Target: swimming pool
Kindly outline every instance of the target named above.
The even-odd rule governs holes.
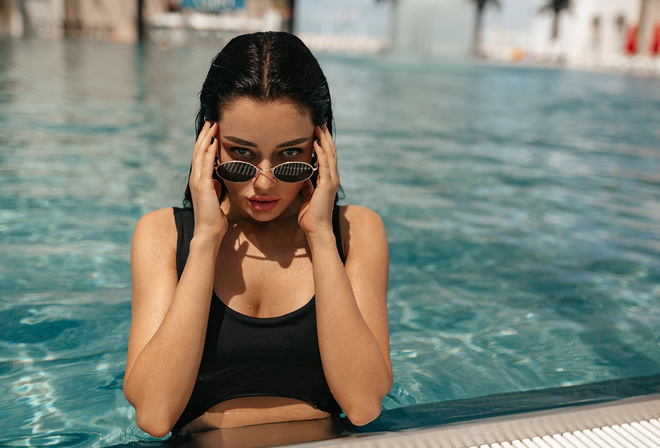
[[[430,62],[384,58],[320,56],[335,99],[340,168],[347,201],[375,208],[386,220],[391,254],[389,310],[395,384],[383,404],[388,411],[443,404],[444,409],[486,396],[567,387],[660,375],[660,120],[660,80],[617,75],[471,63],[459,60]],[[0,383],[0,446],[104,446],[149,439],[138,430],[121,389],[130,319],[129,245],[133,227],[143,212],[180,203],[192,146],[197,93],[215,49],[116,46],[102,43],[0,40]]]

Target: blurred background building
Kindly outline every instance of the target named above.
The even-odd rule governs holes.
[[[496,59],[527,60],[537,63],[563,64],[574,67],[589,68],[605,67],[614,68],[625,65],[648,65],[657,67],[660,42],[660,0],[578,0],[564,1],[541,0],[536,3],[527,28],[516,33],[506,27],[494,26],[486,30],[484,42],[484,53]]]
[[[165,39],[181,43],[186,42],[186,37],[191,38],[218,33],[241,33],[267,29],[277,30],[291,29],[293,0],[57,0],[0,0],[0,33],[16,37],[23,36],[32,36],[52,38],[69,37],[102,39],[119,43],[128,43],[143,39],[157,41]]]
[[[629,68],[660,72],[660,0],[304,0],[0,0],[0,35],[52,38],[68,37],[101,39],[118,43],[134,42],[142,39],[164,45],[189,44],[197,40],[227,39],[239,33],[261,30],[287,30],[295,32],[316,50],[369,53],[389,51],[404,55],[413,54],[424,57],[475,55],[509,62],[562,65],[586,68]]]

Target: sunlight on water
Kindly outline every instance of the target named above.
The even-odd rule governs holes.
[[[614,75],[483,65],[462,61],[404,63],[386,58],[348,58],[321,56],[334,95],[340,168],[347,201],[377,209],[387,225],[391,259],[389,309],[395,384],[383,404],[388,408],[660,373],[660,171],[659,80]],[[129,241],[137,218],[151,209],[181,204],[192,145],[197,94],[215,49],[137,48],[93,43],[0,40],[0,311],[0,372],[3,446],[105,446],[148,438],[135,426],[133,410],[123,397],[122,384],[130,319]]]

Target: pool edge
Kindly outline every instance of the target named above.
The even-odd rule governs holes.
[[[492,417],[464,422],[451,423],[431,428],[422,428],[398,431],[366,434],[357,434],[343,438],[303,444],[305,446],[332,447],[374,447],[441,446],[445,448],[465,448],[507,441],[528,439],[549,435],[654,419],[660,418],[660,394],[652,394],[603,402],[585,404]]]

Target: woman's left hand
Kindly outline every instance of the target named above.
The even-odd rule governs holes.
[[[337,154],[336,147],[327,126],[315,126],[315,133],[318,140],[313,143],[314,150],[316,154],[318,165],[318,177],[315,189],[310,179],[305,181],[301,190],[303,194],[303,203],[300,210],[298,220],[300,226],[308,236],[318,232],[332,231],[332,215],[335,197],[339,186],[339,177],[337,163]]]

